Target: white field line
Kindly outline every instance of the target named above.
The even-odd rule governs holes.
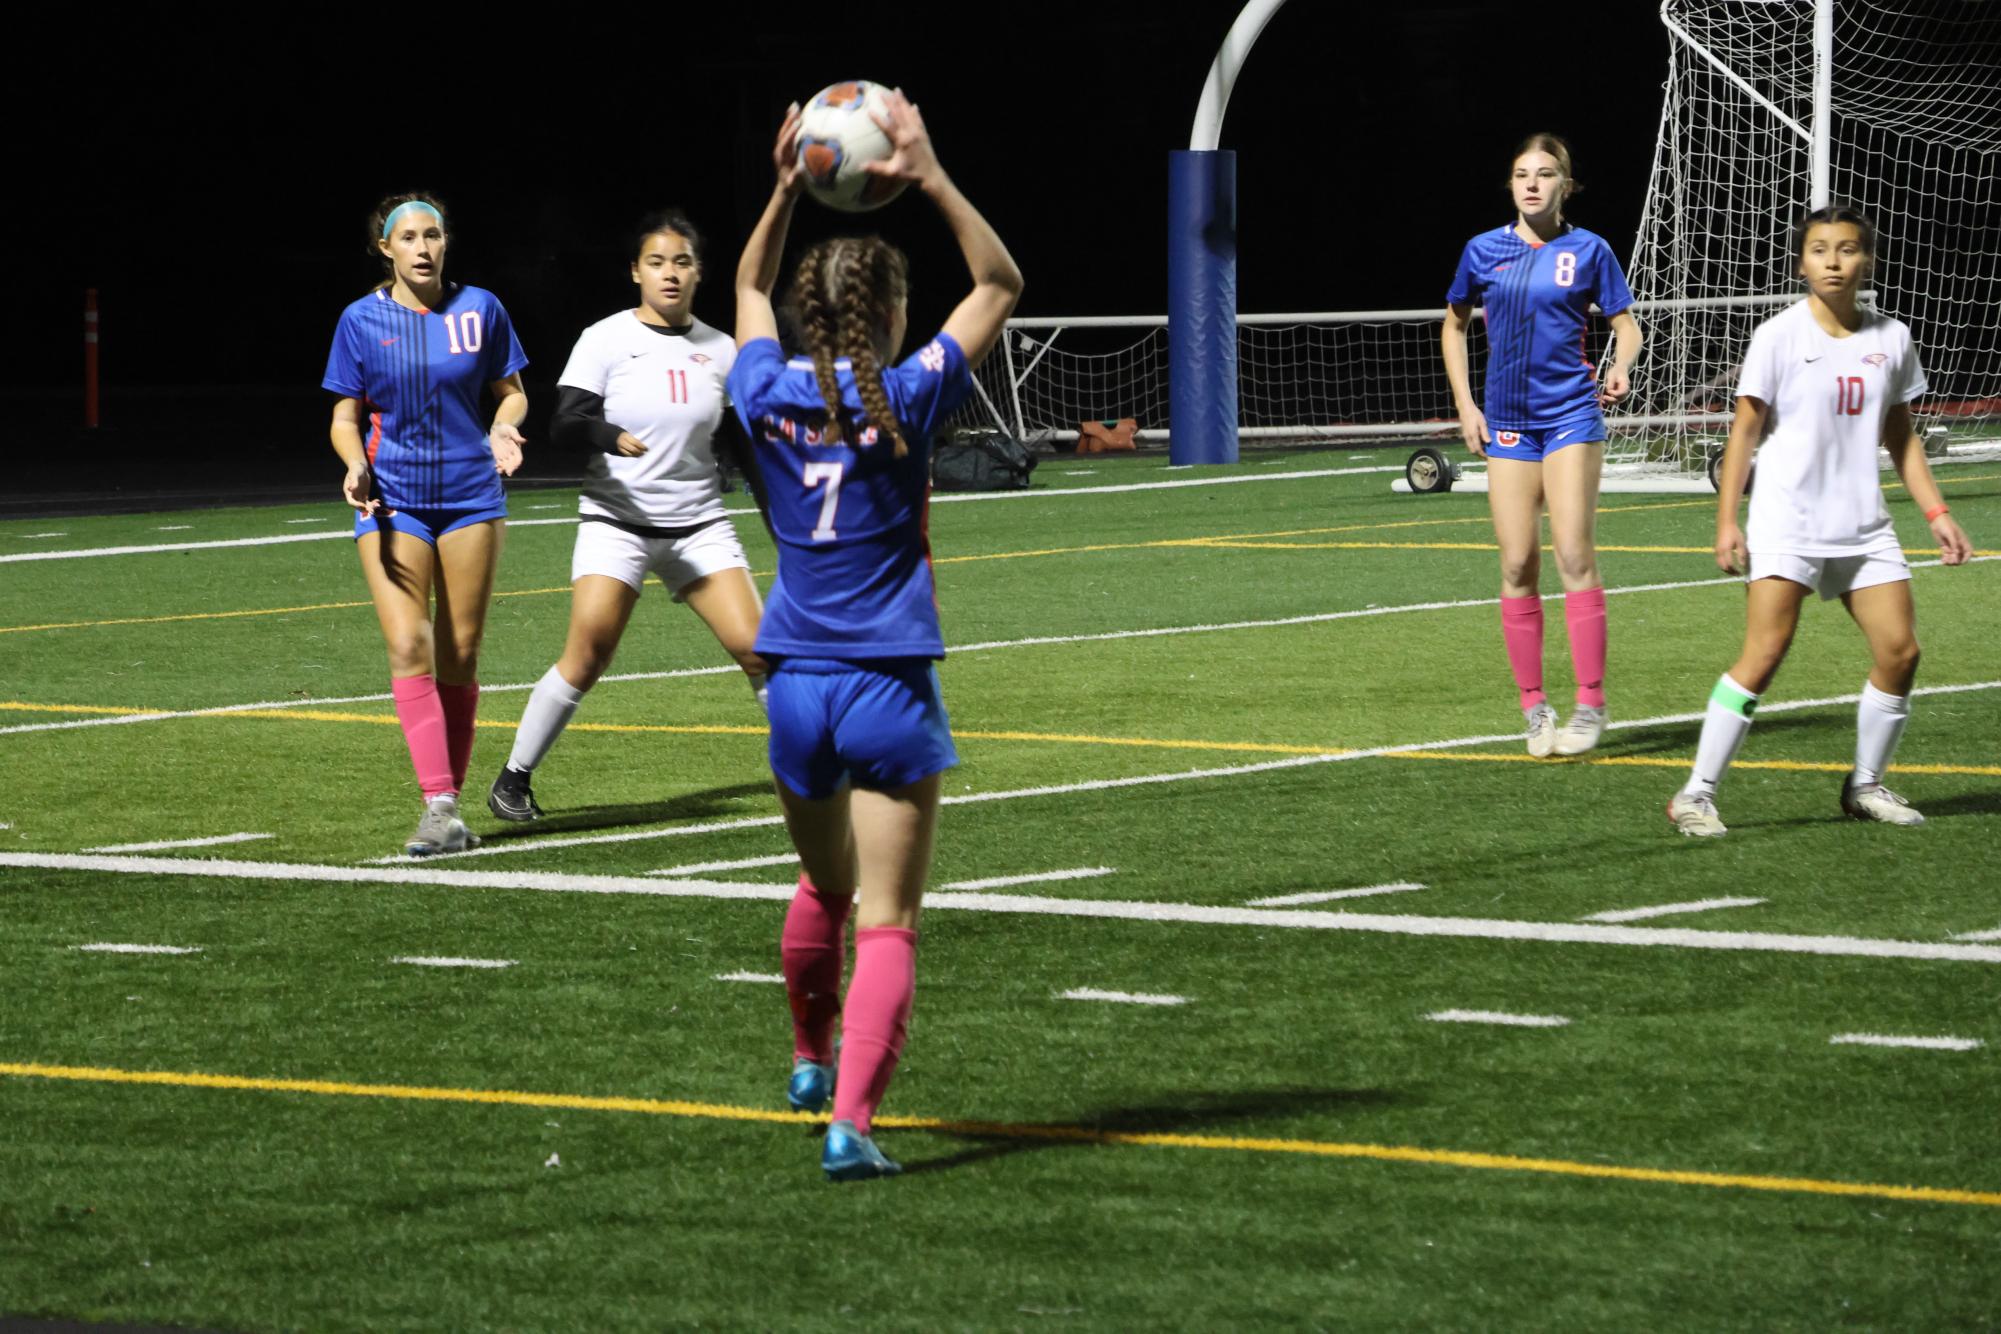
[[[781,974],[772,974],[743,971],[735,971],[730,973],[714,975],[713,980],[724,982],[770,984],[784,985],[786,978]]]
[[[933,495],[932,504],[1046,498],[1317,478],[1389,471],[1402,472],[1402,467],[1379,466],[1295,471],[1260,475],[1177,480],[1162,482],[1007,492]],[[264,546],[351,536],[349,528],[338,531],[180,543],[123,546],[0,555],[0,563],[16,561],[87,558],[179,551]],[[508,519],[509,527],[578,523],[576,516],[556,519]],[[66,537],[66,531],[25,535],[31,537]],[[753,515],[755,510],[727,510],[732,516]],[[286,523],[308,523],[325,521],[307,518]]]
[[[795,851],[777,855],[680,865],[647,872],[649,876],[678,877],[707,872],[747,869],[794,864],[799,860]]]
[[[1102,867],[1078,868],[946,883],[936,887],[943,891],[979,891],[1028,884],[1096,878],[1116,873],[1116,868]]]
[[[1491,919],[1412,916],[958,892],[931,900],[935,910],[1215,926],[1343,931],[1405,936],[1695,949],[1720,951],[2001,964],[2001,946],[1976,944]],[[0,852],[0,866],[237,880],[543,891],[767,902],[790,900],[795,886],[556,873],[475,871],[426,865],[383,868],[302,863]]]
[[[445,956],[401,956],[390,959],[391,963],[429,967],[487,969],[502,969],[514,966],[517,961]]]
[[[273,835],[266,833],[243,832],[220,836],[100,846],[83,849],[87,853],[121,853],[154,851],[235,844],[270,839]]]
[[[1157,1006],[1176,1006],[1188,1003],[1188,998],[1179,996],[1163,994],[1133,993],[1085,988],[1074,988],[1060,993],[1059,998],[1068,1000],[1105,1002]]]
[[[1554,1015],[1534,1015],[1478,1010],[1460,1010],[1454,1009],[1429,1013],[1424,1018],[1435,1022],[1484,1024],[1506,1026],[1551,1028],[1567,1026],[1571,1022],[1567,1017]]]
[[[947,647],[949,654],[958,654],[996,650],[1288,627],[1398,614],[1497,606],[1497,598],[1403,604],[1279,618],[981,642]],[[0,735],[19,734],[224,715],[234,712],[316,708],[331,705],[386,702],[393,697],[386,692],[365,695],[264,701],[199,709],[143,711],[110,716],[0,727]],[[677,679],[739,673],[734,664],[663,671],[607,674],[599,684]],[[1736,577],[1606,588],[1606,594],[1661,592],[1742,583]],[[534,682],[481,685],[482,695],[533,690]],[[1810,706],[1814,702],[1763,704],[1763,713]],[[1971,686],[1918,688],[1918,695],[1953,689],[1985,689],[2001,682]],[[1699,714],[1676,715],[1673,722],[1702,718]],[[1633,722],[1613,722],[1611,728],[1640,726]],[[1939,562],[1915,562],[1914,569]],[[1855,696],[1837,702],[1853,703]]]
[[[246,538],[120,546],[0,555],[0,563],[47,560],[89,558],[182,551],[269,546],[315,541],[335,540],[352,537],[351,525],[337,530]],[[519,527],[578,523],[576,518],[558,519],[508,519],[509,527]],[[30,536],[66,536],[66,532]]]
[[[202,952],[200,947],[179,947],[164,945],[120,943],[93,943],[74,946],[76,950],[87,952],[139,955],[190,955]]]
[[[1861,1033],[1838,1034],[1829,1039],[1830,1045],[1860,1045],[1880,1047],[1959,1051],[1970,1051],[1984,1046],[1983,1040],[1948,1037],[1897,1036]]]
[[[2001,940],[2001,928],[1996,929],[1965,933],[1950,937],[1955,941],[1977,942]]]
[[[162,532],[173,531],[183,531],[192,529],[193,525],[181,524],[171,525],[158,526],[153,530]]]
[[[1756,906],[1769,902],[1763,897],[1724,897],[1704,900],[1663,904],[1630,909],[1608,911],[1589,915],[1580,920],[1590,922],[1616,923],[1643,920],[1656,917],[1703,912],[1717,909]]]
[[[1284,907],[1331,901],[1422,890],[1427,886],[1414,882],[1394,882],[1377,885],[1337,891],[1316,891],[1250,900],[1246,907]]]

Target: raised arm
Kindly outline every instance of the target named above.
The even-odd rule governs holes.
[[[887,93],[887,116],[879,121],[894,145],[891,158],[866,165],[869,172],[915,183],[939,210],[960,247],[974,284],[945,322],[943,330],[960,346],[969,368],[977,368],[994,347],[1023,290],[1023,276],[995,230],[956,187],[938,161],[919,111],[899,90]]]
[[[776,177],[774,191],[741,254],[735,280],[737,313],[736,342],[739,348],[757,338],[778,338],[778,326],[771,298],[777,283],[789,225],[803,181],[797,161],[797,141],[801,116],[799,104],[790,105],[775,144],[773,154]]]
[[[1907,404],[1896,404],[1885,414],[1882,443],[1908,492],[1926,518],[1939,549],[1942,563],[1947,566],[1962,565],[1972,556],[1973,548],[1970,540],[1951,517],[1943,496],[1932,474]]]

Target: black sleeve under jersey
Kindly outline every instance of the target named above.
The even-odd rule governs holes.
[[[768,532],[772,532],[767,495],[760,463],[753,444],[744,433],[741,423],[732,410],[724,414],[724,418],[711,439],[720,467],[732,467],[741,474]]]
[[[560,448],[576,452],[594,451],[618,454],[617,442],[623,428],[606,420],[603,396],[573,386],[561,385],[556,410],[550,426],[550,440]]]

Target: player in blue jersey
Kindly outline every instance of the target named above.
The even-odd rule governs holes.
[[[876,237],[831,239],[807,250],[795,269],[791,293],[805,354],[787,358],[770,301],[801,180],[795,163],[800,109],[789,111],[774,150],[777,185],[742,255],[737,275],[738,357],[729,379],[730,396],[759,456],[780,566],[754,648],[769,665],[770,758],[780,802],[804,871],[782,932],[781,953],[794,1019],[794,1070],[787,1096],[795,1107],[817,1110],[832,1095],[834,1106],[821,1164],[831,1180],[863,1179],[898,1172],[870,1138],[871,1122],[902,1051],[914,988],[917,920],[931,855],[943,771],[957,762],[932,663],[944,653],[926,535],[931,434],[971,392],[971,374],[995,344],[1023,286],[1006,246],[940,167],[917,107],[892,93],[884,126],[895,152],[868,170],[915,184],[937,207],[965,256],[974,283],[937,335],[901,362],[894,361],[906,334],[908,277],[903,254]],[[855,968],[843,1006],[840,996],[846,918],[858,892]],[[837,1017],[843,1030],[836,1079],[833,1029]]]
[[[1534,134],[1513,154],[1510,188],[1518,216],[1513,223],[1477,235],[1465,245],[1450,291],[1441,349],[1467,447],[1487,459],[1490,509],[1500,550],[1503,636],[1525,718],[1530,755],[1580,754],[1596,746],[1608,719],[1604,687],[1607,639],[1603,585],[1595,555],[1595,519],[1606,432],[1601,406],[1625,397],[1643,334],[1628,308],[1634,301],[1616,257],[1604,239],[1563,220],[1562,207],[1581,187],[1573,180],[1568,146],[1554,135]],[[1562,586],[1577,690],[1575,712],[1561,728],[1542,688],[1543,616],[1540,594],[1540,517],[1546,503]],[[1488,346],[1483,410],[1474,402],[1469,379],[1467,329],[1476,306],[1484,306]],[[1592,303],[1609,319],[1615,340],[1613,360],[1601,385],[1583,347]]]
[[[356,511],[355,542],[387,646],[393,695],[424,801],[424,814],[404,850],[413,857],[456,851],[477,843],[458,816],[457,797],[468,769],[477,705],[477,660],[507,512],[501,478],[520,467],[527,399],[518,373],[527,363],[506,311],[492,293],[443,280],[448,235],[443,208],[431,196],[405,193],[379,203],[369,222],[370,245],[388,270],[384,282],[342,311],[322,385],[337,395],[330,434],[334,449],[348,467],[342,494]],[[490,422],[483,414],[482,394],[497,400]]]

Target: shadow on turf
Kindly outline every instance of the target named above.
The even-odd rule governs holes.
[[[1614,734],[1616,740],[1602,747],[1602,753],[1609,755],[1641,755],[1665,753],[1684,755],[1692,761],[1699,740],[1701,724],[1697,721],[1669,728],[1650,729],[1643,735]],[[1827,718],[1799,714],[1758,718],[1752,734],[1753,738],[1769,737],[1774,734],[1827,726]]]
[[[697,818],[742,814],[736,803],[745,797],[768,796],[773,792],[769,781],[706,789],[681,795],[658,802],[579,807],[519,825],[512,825],[481,833],[482,841],[489,844],[566,832],[584,832]]]
[[[1379,1089],[1294,1089],[1228,1094],[1186,1094],[1164,1104],[1111,1109],[1072,1121],[1026,1124],[1021,1135],[940,1130],[926,1131],[974,1146],[943,1157],[904,1163],[904,1175],[947,1170],[1027,1151],[1098,1146],[1092,1138],[1065,1138],[1061,1132],[1072,1131],[1112,1134],[1174,1134],[1219,1133],[1235,1122],[1351,1108],[1380,1107],[1396,1103],[1400,1095]]]

